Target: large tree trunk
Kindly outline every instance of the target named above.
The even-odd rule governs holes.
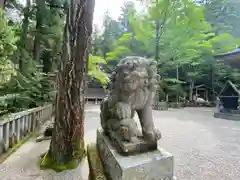
[[[95,0],[71,0],[67,13],[66,24],[64,32],[64,38],[62,56],[62,64],[58,76],[58,87],[56,107],[55,122],[54,129],[49,151],[48,153],[53,162],[59,164],[67,164],[73,160],[79,159],[84,154],[78,154],[84,151],[84,96],[86,74],[88,60],[90,39],[92,31],[92,23]]]

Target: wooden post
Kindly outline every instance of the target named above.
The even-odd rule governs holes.
[[[5,137],[5,145],[6,151],[9,147],[9,123],[8,121],[5,125],[6,130],[5,128],[5,135],[4,133]]]

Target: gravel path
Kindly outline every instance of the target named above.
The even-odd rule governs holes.
[[[213,118],[213,114],[212,109],[206,108],[184,108],[186,109],[163,111],[153,111],[156,127],[160,129],[164,137],[160,141],[160,146],[173,154],[175,158],[175,174],[178,180],[240,180],[240,122]],[[38,169],[37,162],[38,156],[48,148],[50,142],[46,141],[35,144],[35,139],[32,139],[26,143],[15,153],[10,156],[5,162],[0,165],[0,180],[84,180],[88,178],[88,169],[86,161],[75,170],[68,172],[56,173],[52,171],[41,171]],[[99,106],[93,106],[86,109],[85,132],[86,143],[93,141],[95,141],[95,130],[100,126],[99,117]]]
[[[39,170],[38,161],[39,156],[47,150],[49,146],[49,141],[44,141],[40,143],[35,143],[35,139],[32,139],[26,143],[6,160],[5,162],[0,165],[0,179],[3,180],[87,180],[88,174],[88,168],[84,162],[83,163],[83,164],[78,166],[78,168],[70,171],[67,171],[59,173],[55,173],[55,172],[50,170],[44,171]]]
[[[57,173],[51,170],[43,171],[39,169],[39,165],[38,163],[39,157],[42,153],[46,152],[49,147],[50,141],[43,141],[36,144],[36,138],[33,138],[24,144],[14,153],[5,161],[0,165],[0,180],[88,180],[88,166],[86,158],[76,169],[59,173]],[[93,117],[99,117],[98,106],[87,107],[86,114],[86,125],[88,127],[87,119],[92,119]],[[96,137],[95,130],[88,131],[86,126],[86,132],[85,139],[86,144],[91,141],[95,142],[95,135]],[[89,121],[90,125],[93,121]],[[100,119],[96,118],[98,122]]]
[[[180,180],[240,180],[240,121],[233,121],[215,118],[213,116],[214,109],[208,108],[185,108],[183,109],[174,109],[166,111],[153,111],[154,118],[156,127],[159,128],[163,136],[159,143],[161,147],[173,154],[175,158],[175,176]],[[89,130],[94,130],[100,126],[97,114],[95,111],[88,119],[85,127]]]
[[[154,112],[156,126],[162,130],[163,138],[160,142],[160,146],[171,152],[175,158],[175,174],[178,179],[185,180],[239,180],[240,178],[240,122],[214,118],[212,110],[207,108],[202,108],[198,109],[194,108],[184,108],[186,109],[158,112]]]

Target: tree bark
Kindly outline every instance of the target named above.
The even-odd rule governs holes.
[[[6,5],[6,0],[0,0],[0,8],[4,9],[5,3]]]
[[[51,51],[45,50],[42,52],[42,62],[43,66],[42,71],[47,74],[48,73],[52,71],[52,56]]]
[[[88,61],[90,39],[92,31],[93,12],[94,10],[95,0],[71,0],[68,8],[67,9],[66,23],[64,33],[64,40],[62,50],[62,60],[60,69],[58,75],[58,87],[54,130],[48,154],[53,161],[58,164],[66,164],[74,160],[78,159],[84,154],[79,154],[80,151],[84,149],[84,93],[86,86],[87,65]]]
[[[45,0],[36,0],[37,9],[36,16],[36,25],[34,41],[33,54],[33,59],[37,61],[38,63],[40,59],[40,53],[41,37],[43,21],[43,17],[44,13],[43,11],[45,7]]]
[[[156,38],[155,53],[155,59],[158,63],[159,59],[159,48],[160,34],[160,27],[161,25],[159,21],[154,22],[156,23]]]
[[[179,65],[177,61],[176,70],[176,79],[179,80]],[[178,104],[179,100],[179,89],[177,89],[176,96],[176,101]],[[179,85],[179,84],[178,83],[178,85]]]
[[[27,67],[26,67],[28,62],[24,56],[26,50],[27,38],[28,31],[29,27],[29,19],[30,13],[31,1],[29,0],[27,0],[26,7],[24,9],[24,18],[22,24],[22,30],[20,38],[19,47],[18,46],[19,52],[19,61],[18,59],[19,67],[19,71],[23,74],[25,75],[26,73]]]
[[[193,94],[194,82],[195,81],[191,80],[189,86],[189,101],[192,102],[193,100]]]

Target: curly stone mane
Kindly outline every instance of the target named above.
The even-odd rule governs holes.
[[[151,91],[155,91],[155,86],[157,82],[158,76],[156,72],[156,63],[155,61],[136,56],[130,56],[121,60],[117,66],[115,71],[113,74],[111,82],[112,82],[112,90],[117,89],[123,92],[132,92],[139,88],[144,89],[142,88],[147,88]],[[122,84],[128,84],[129,86],[128,88],[124,88]],[[129,87],[131,83],[132,87]]]

